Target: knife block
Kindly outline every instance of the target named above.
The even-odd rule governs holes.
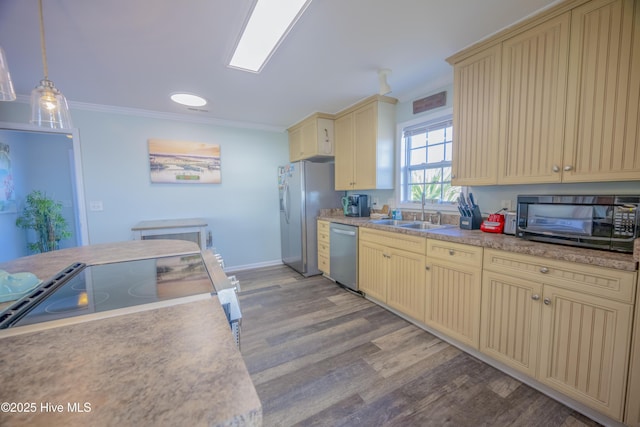
[[[460,219],[459,227],[462,229],[472,230],[479,229],[482,222],[482,216],[479,207],[475,206],[472,210],[472,216],[461,216]]]

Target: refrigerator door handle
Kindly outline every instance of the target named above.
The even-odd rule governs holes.
[[[290,222],[290,214],[289,209],[290,197],[290,193],[288,183],[284,182],[283,197],[283,203],[285,220],[288,225]]]

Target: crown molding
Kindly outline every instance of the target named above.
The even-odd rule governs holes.
[[[234,121],[194,115],[186,114],[162,112],[150,110],[88,103],[72,101],[68,101],[70,109],[102,113],[121,114],[131,116],[164,120],[171,120],[190,123],[205,124],[247,129],[268,131],[282,133],[286,131],[285,127],[248,122]],[[22,95],[18,95],[15,102],[30,104],[30,96]]]

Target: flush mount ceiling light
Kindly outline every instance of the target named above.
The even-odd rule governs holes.
[[[203,106],[207,104],[207,100],[197,95],[192,94],[188,93],[173,93],[170,97],[172,101],[182,105],[193,107],[198,107]]]
[[[39,0],[40,31],[42,59],[43,61],[44,77],[36,88],[31,92],[31,123],[42,127],[59,128],[71,128],[72,124],[68,106],[66,99],[62,93],[55,87],[53,82],[48,79],[48,68],[47,63],[43,17],[42,0]]]
[[[229,65],[230,67],[258,73],[273,54],[279,45],[312,0],[256,0],[251,14],[246,23]]]
[[[0,46],[0,101],[14,101],[16,97],[9,71],[9,70],[4,51]]]

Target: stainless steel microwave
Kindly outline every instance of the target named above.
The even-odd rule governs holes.
[[[550,243],[554,243],[628,253],[632,253],[634,240],[640,236],[640,196],[614,196],[608,195],[598,196],[540,195],[524,195],[517,198],[517,221],[516,236],[526,239]]]

